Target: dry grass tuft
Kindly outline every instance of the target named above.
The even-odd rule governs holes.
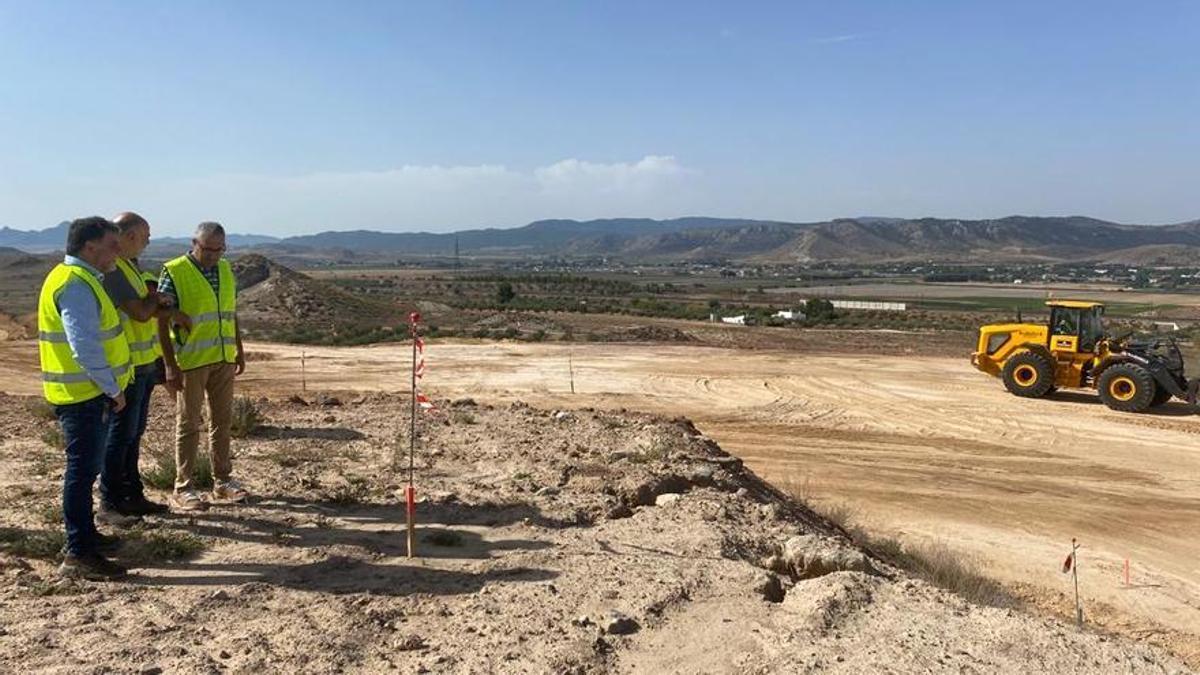
[[[805,482],[785,484],[784,489],[792,498],[804,503],[813,511],[846,532],[855,545],[878,558],[934,585],[952,592],[969,601],[987,606],[1010,607],[1018,604],[1016,597],[996,581],[980,573],[975,559],[952,550],[943,542],[919,543],[901,541],[897,538],[869,531],[859,523],[860,511],[858,507],[846,501],[823,503],[815,501],[810,483]]]

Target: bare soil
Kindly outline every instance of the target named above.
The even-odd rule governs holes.
[[[427,389],[441,400],[441,416],[424,418],[418,470],[422,502],[421,559],[405,558],[401,473],[392,469],[396,439],[407,430],[407,349],[401,345],[334,349],[253,343],[251,368],[238,387],[262,401],[268,429],[236,444],[238,474],[259,497],[257,503],[153,522],[153,529],[199,535],[206,548],[198,557],[176,561],[143,560],[130,584],[57,587],[47,558],[7,555],[0,623],[0,662],[29,669],[162,666],[168,672],[381,670],[650,672],[1181,671],[1198,664],[1200,473],[1194,445],[1200,419],[1175,406],[1156,416],[1109,412],[1085,394],[1064,393],[1040,402],[1017,399],[958,359],[839,354],[756,351],[664,345],[549,345],[435,342],[429,346]],[[859,522],[907,541],[943,543],[1015,590],[1037,613],[973,606],[874,559],[874,573],[844,571],[809,579],[777,572],[785,600],[768,603],[760,592],[770,554],[801,533],[837,536],[838,531],[754,475],[830,510],[851,509]],[[60,455],[39,440],[48,423],[27,412],[28,398],[0,399],[3,531],[15,536],[59,528],[47,522],[60,487]],[[31,342],[0,343],[2,389],[29,397],[37,391]],[[1069,578],[1057,571],[1073,535],[1081,540],[1081,584],[1090,630],[1070,629]],[[170,405],[159,400],[147,445],[150,456],[170,447]],[[610,611],[623,612],[640,626],[629,637],[600,633]],[[744,460],[753,473],[735,468],[715,443]],[[1133,585],[1120,582],[1125,557],[1133,562]],[[652,505],[661,491],[684,495],[670,504]],[[482,405],[453,407],[445,401],[469,396]],[[343,405],[315,405],[319,389]]]
[[[57,672],[672,672],[992,672],[1067,671],[1186,672],[1186,665],[1160,650],[1006,609],[974,606],[867,557],[861,570],[802,570],[779,563],[786,541],[803,534],[834,548],[846,546],[836,529],[764,483],[686,421],[582,410],[570,412],[536,410],[519,403],[500,408],[443,402],[442,415],[422,417],[417,468],[421,492],[416,558],[408,559],[394,441],[405,434],[408,399],[384,394],[325,394],[288,401],[259,401],[268,426],[238,445],[237,472],[258,497],[248,506],[215,506],[204,514],[150,519],[145,531],[197,537],[205,549],[197,555],[171,561],[135,549],[126,557],[137,569],[127,583],[87,584],[56,583],[51,556],[4,554],[0,566],[0,664],[6,670]],[[0,462],[4,463],[2,529],[6,543],[57,529],[43,520],[53,507],[59,478],[54,451],[41,445],[28,399],[4,397]],[[169,406],[158,406],[147,445],[159,453],[170,438]]]

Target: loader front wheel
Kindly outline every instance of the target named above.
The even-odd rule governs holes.
[[[1013,356],[1005,364],[1002,375],[1004,383],[1009,392],[1018,396],[1030,398],[1039,398],[1045,396],[1054,385],[1055,379],[1053,365],[1046,357],[1036,352],[1025,351]]]
[[[1104,370],[1097,382],[1098,393],[1103,403],[1111,409],[1127,412],[1143,412],[1151,406],[1156,396],[1157,385],[1150,373],[1139,365],[1131,363],[1119,363]]]

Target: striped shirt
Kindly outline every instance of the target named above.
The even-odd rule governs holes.
[[[214,265],[207,269],[200,266],[190,252],[187,255],[188,260],[200,271],[210,284],[215,295],[219,297],[220,278],[219,265]],[[178,307],[178,298],[173,281],[168,270],[164,267],[158,286],[158,292],[171,297],[175,302]]]

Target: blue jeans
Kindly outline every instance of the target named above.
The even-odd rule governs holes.
[[[100,491],[103,502],[108,506],[119,507],[126,504],[139,502],[144,499],[144,490],[139,471],[140,443],[146,427],[151,394],[157,380],[154,365],[139,367],[134,378],[124,391],[127,406],[118,413],[111,415],[108,437],[100,477]]]
[[[92,488],[101,467],[105,445],[108,437],[112,402],[104,395],[82,403],[55,406],[55,413],[61,425],[65,442],[66,464],[63,481],[63,511],[65,526],[67,551],[75,556],[95,552],[97,532],[93,518]]]

